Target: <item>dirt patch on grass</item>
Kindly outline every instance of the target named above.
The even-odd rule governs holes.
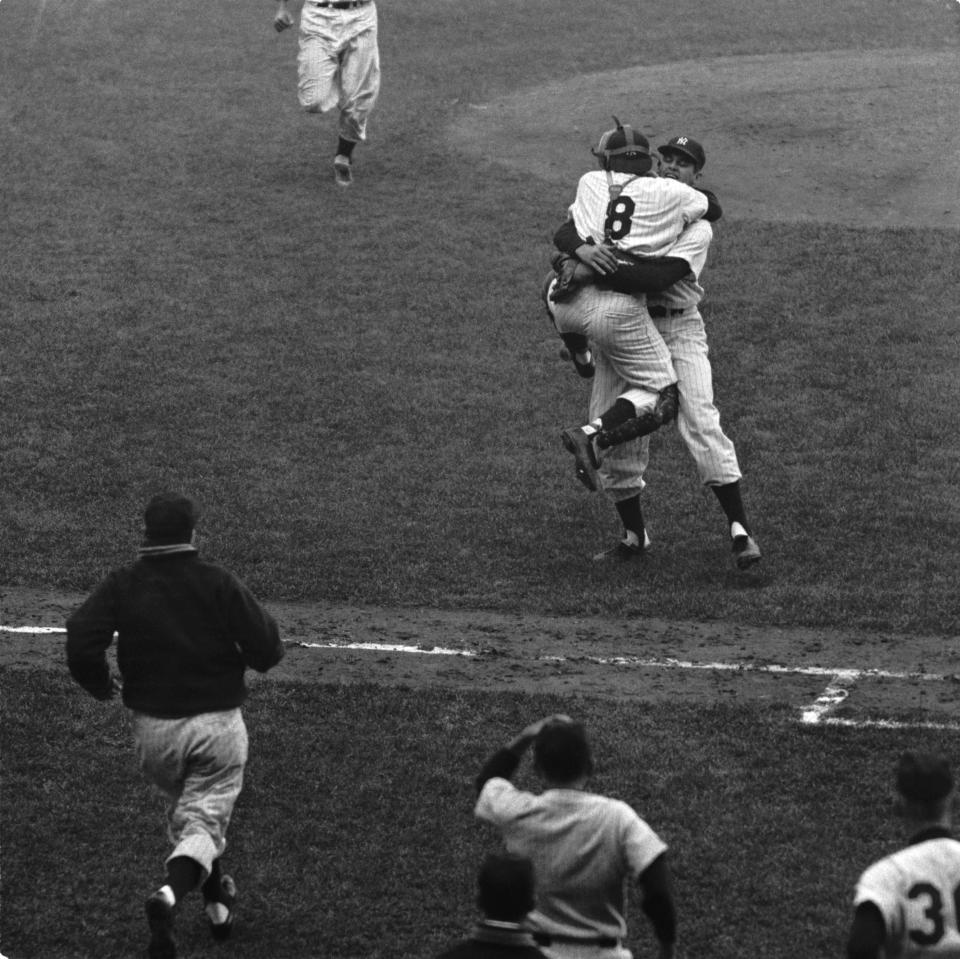
[[[802,629],[756,628],[735,624],[538,616],[490,612],[340,607],[317,604],[267,604],[279,622],[288,651],[283,663],[264,678],[251,673],[251,685],[278,680],[317,683],[377,683],[386,685],[559,694],[564,696],[672,703],[734,701],[792,705],[797,711],[814,702],[835,674],[849,669],[883,671],[883,675],[858,677],[847,715],[880,718],[913,712],[931,721],[953,722],[960,702],[960,645],[944,638]],[[83,596],[30,589],[0,589],[0,625],[60,628]],[[10,669],[36,667],[65,670],[63,633],[33,634],[2,631],[0,635],[0,666]]]
[[[704,142],[708,158],[703,183],[719,193],[728,220],[755,219],[776,222],[826,222],[858,227],[960,228],[960,127],[955,123],[960,95],[960,61],[955,50],[886,49],[729,57],[640,67],[589,75],[522,91],[489,103],[468,105],[448,131],[454,147],[561,184],[558,204],[569,202],[578,176],[594,163],[589,151],[614,115],[647,133],[654,147],[673,134],[686,133]]]

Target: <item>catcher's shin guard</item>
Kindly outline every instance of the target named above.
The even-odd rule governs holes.
[[[679,400],[678,385],[675,383],[661,390],[657,401],[654,408],[654,412],[661,417],[661,425],[665,425],[676,419],[678,414]]]
[[[672,384],[660,392],[658,399],[653,408],[631,418],[609,430],[602,430],[597,434],[596,443],[601,450],[645,436],[676,419],[679,401],[677,384]]]

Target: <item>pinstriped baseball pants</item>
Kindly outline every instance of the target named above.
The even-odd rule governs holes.
[[[651,408],[658,398],[659,391],[678,380],[669,350],[647,314],[644,299],[587,285],[579,289],[571,299],[550,305],[556,326],[560,333],[574,332],[586,335],[594,352],[596,367],[589,405],[589,418],[593,420],[612,406],[619,396],[630,400],[638,411]],[[644,486],[642,474],[646,465],[645,450],[638,439],[605,450],[598,474],[604,490],[617,502],[640,492]]]
[[[340,112],[338,130],[340,136],[354,142],[366,140],[367,121],[378,97],[380,82],[377,9],[374,1],[353,9],[338,10],[320,7],[307,1],[303,6],[300,18],[298,65],[298,95],[300,104],[309,112],[326,112],[336,107]]]
[[[193,859],[209,874],[214,859],[221,856],[226,846],[226,832],[235,803],[241,791],[248,752],[248,737],[241,711],[237,709],[174,719],[163,719],[136,712],[131,712],[131,723],[139,766],[144,774],[166,796],[168,834],[175,848],[168,859],[183,856]]]
[[[658,319],[654,323],[669,349],[678,378],[680,400],[677,425],[679,433],[695,462],[700,480],[705,485],[723,485],[739,481],[742,477],[734,444],[722,430],[719,412],[715,406],[711,366],[709,361],[707,336],[702,318],[697,310],[683,316]],[[645,471],[648,461],[648,441],[643,442],[641,472]]]

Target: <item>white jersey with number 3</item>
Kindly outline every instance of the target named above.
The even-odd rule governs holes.
[[[886,959],[906,959],[960,957],[960,841],[946,837],[937,837],[918,842],[875,863],[864,872],[857,885],[854,900],[855,906],[868,902],[873,903],[883,915],[886,928]]]
[[[610,182],[623,189],[617,198],[611,200],[607,172],[596,170],[584,174],[579,181],[575,199],[569,210],[579,235],[599,243],[607,236],[620,249],[638,256],[653,257],[662,256],[689,223],[701,218],[707,210],[708,200],[704,194],[687,185],[675,180],[646,175],[637,176],[619,172],[609,173]]]

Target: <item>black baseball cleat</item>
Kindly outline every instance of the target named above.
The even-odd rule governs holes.
[[[223,874],[220,885],[220,897],[216,900],[207,900],[204,907],[206,912],[212,937],[217,941],[225,941],[231,937],[234,920],[234,908],[237,897],[236,885],[232,877]]]
[[[576,473],[577,477],[589,491],[594,491],[598,489],[596,470],[599,466],[591,438],[581,427],[565,429],[561,435],[562,442],[567,450],[574,455]]]
[[[629,541],[625,539],[619,541],[613,546],[594,555],[592,561],[602,563],[611,561],[620,563],[633,561],[643,557],[651,548],[651,541],[645,529],[642,544]]]
[[[173,924],[174,908],[158,889],[146,900],[145,909],[151,936],[148,948],[149,959],[176,959],[176,947],[173,935]]]
[[[344,187],[350,186],[353,181],[353,178],[350,158],[339,153],[334,159],[333,164],[335,180],[338,185]]]
[[[732,556],[735,567],[741,571],[750,569],[761,561],[761,552],[755,540],[749,535],[744,534],[736,536],[732,539]]]

